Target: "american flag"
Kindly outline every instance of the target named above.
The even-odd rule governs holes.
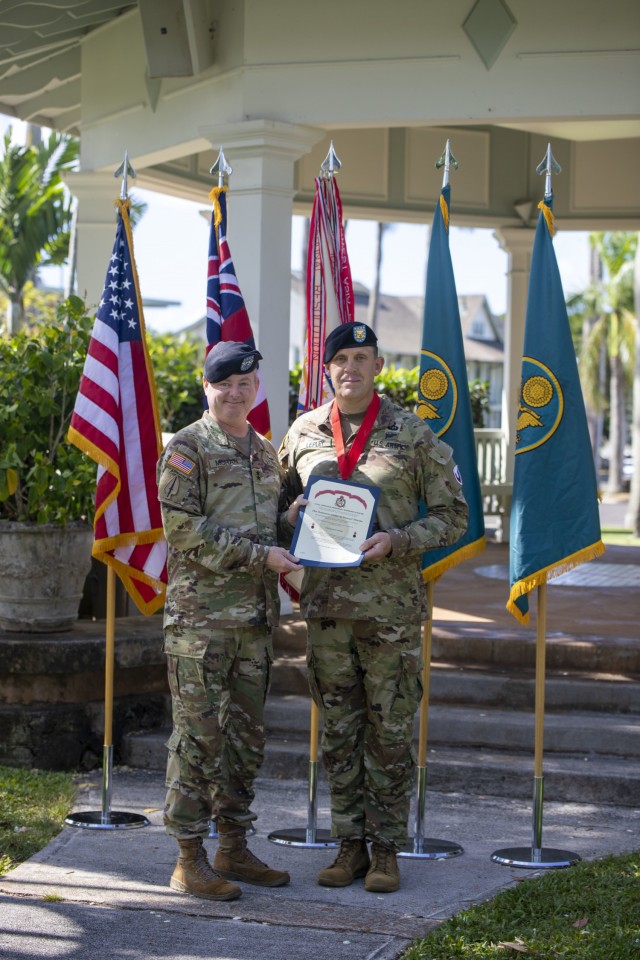
[[[209,193],[213,203],[209,244],[207,283],[207,302],[206,317],[207,353],[222,341],[246,342],[255,348],[253,333],[235,271],[227,239],[227,224],[226,187],[216,187]],[[271,433],[268,403],[261,374],[258,370],[259,390],[248,419],[257,432],[270,439]]]
[[[114,569],[140,611],[149,615],[163,605],[165,596],[167,547],[163,532],[155,471],[162,445],[153,374],[146,346],[142,305],[134,259],[128,200],[120,200],[116,237],[96,318],[67,438],[98,463],[95,505],[93,555]]]
[[[340,323],[353,321],[355,306],[352,281],[342,217],[342,207],[337,183],[334,177],[316,177],[316,191],[311,219],[307,268],[306,300],[307,322],[305,349],[298,403],[298,415],[329,401],[334,395],[324,372],[323,357],[325,338]]]

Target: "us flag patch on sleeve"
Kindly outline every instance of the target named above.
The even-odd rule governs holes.
[[[194,462],[185,456],[175,451],[170,457],[167,465],[175,468],[186,475],[190,475],[195,466],[195,462]]]

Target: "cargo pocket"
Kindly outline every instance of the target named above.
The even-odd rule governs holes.
[[[265,702],[270,689],[272,674],[272,668],[274,656],[271,636],[266,643],[265,656],[265,663],[264,665],[265,673],[264,692],[263,703]]]
[[[324,705],[318,684],[316,675],[315,662],[315,658],[310,647],[307,651],[307,677],[311,696],[317,707],[321,709]]]
[[[415,650],[403,651],[400,655],[396,685],[396,695],[392,706],[391,717],[399,721],[406,720],[412,721],[418,707],[423,694],[422,673],[422,653],[420,648]]]

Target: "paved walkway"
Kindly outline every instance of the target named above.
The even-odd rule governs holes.
[[[268,841],[270,831],[307,826],[307,782],[260,779],[257,785],[258,832],[250,844],[260,857],[291,872],[291,886],[270,891],[245,886],[241,900],[228,904],[211,903],[176,894],[167,887],[177,849],[160,824],[165,790],[160,773],[122,769],[114,770],[112,809],[145,814],[151,825],[135,830],[95,830],[67,827],[44,851],[0,879],[0,954],[8,960],[63,958],[67,960],[148,960],[195,960],[395,960],[414,938],[424,935],[444,918],[492,895],[536,871],[506,867],[492,862],[490,853],[504,847],[531,848],[532,808],[530,801],[427,790],[427,838],[461,844],[464,854],[447,860],[402,859],[402,888],[397,894],[375,895],[364,892],[362,881],[340,891],[317,886],[315,874],[332,859],[332,851],[286,847]],[[594,637],[600,647],[623,637],[632,649],[640,638],[636,573],[640,556],[638,548],[610,547],[603,558],[578,568],[569,580],[551,585],[548,594],[547,635],[556,642],[578,643],[587,648]],[[481,556],[447,573],[435,587],[434,630],[449,630],[464,638],[492,636],[507,641],[510,636],[535,635],[535,599],[530,628],[521,628],[506,610],[508,546],[491,543]],[[587,803],[545,803],[543,820],[543,846],[590,858],[637,849],[640,823],[640,796],[637,807]],[[101,772],[82,779],[78,810],[101,810]],[[327,787],[321,779],[318,795],[318,827],[328,827]]]
[[[307,825],[306,782],[259,779],[257,786],[258,833],[249,842],[256,853],[277,867],[288,869],[293,877],[290,886],[271,891],[244,885],[241,899],[231,903],[212,903],[174,893],[167,885],[175,861],[176,847],[160,825],[164,791],[161,775],[116,768],[114,775],[113,809],[145,814],[152,823],[142,829],[106,831],[67,827],[44,851],[0,879],[0,955],[7,960],[62,960],[148,960],[196,960],[390,960],[399,956],[414,938],[424,935],[442,919],[488,897],[536,871],[505,867],[490,860],[492,851],[505,847],[530,847],[532,811],[530,802],[427,792],[428,837],[462,845],[464,854],[447,860],[401,859],[402,888],[395,894],[380,895],[365,893],[362,880],[343,890],[324,889],[315,883],[316,873],[333,858],[333,851],[284,847],[267,840],[270,831]],[[590,858],[637,849],[640,824],[640,808],[550,803],[544,809],[543,846]],[[78,809],[100,810],[100,776],[85,778]],[[328,825],[327,788],[320,783],[318,826]],[[216,841],[207,842],[213,854]]]

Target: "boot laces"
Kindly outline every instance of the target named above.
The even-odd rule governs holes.
[[[341,845],[333,866],[343,866],[349,863],[353,856],[360,850],[361,844],[361,840],[354,838],[350,838],[341,840]]]
[[[207,859],[207,853],[203,846],[200,846],[193,860],[193,870],[201,880],[210,880],[213,872],[211,865]]]
[[[372,851],[373,869],[389,875],[395,863],[395,852],[390,848],[383,845],[375,844]]]

